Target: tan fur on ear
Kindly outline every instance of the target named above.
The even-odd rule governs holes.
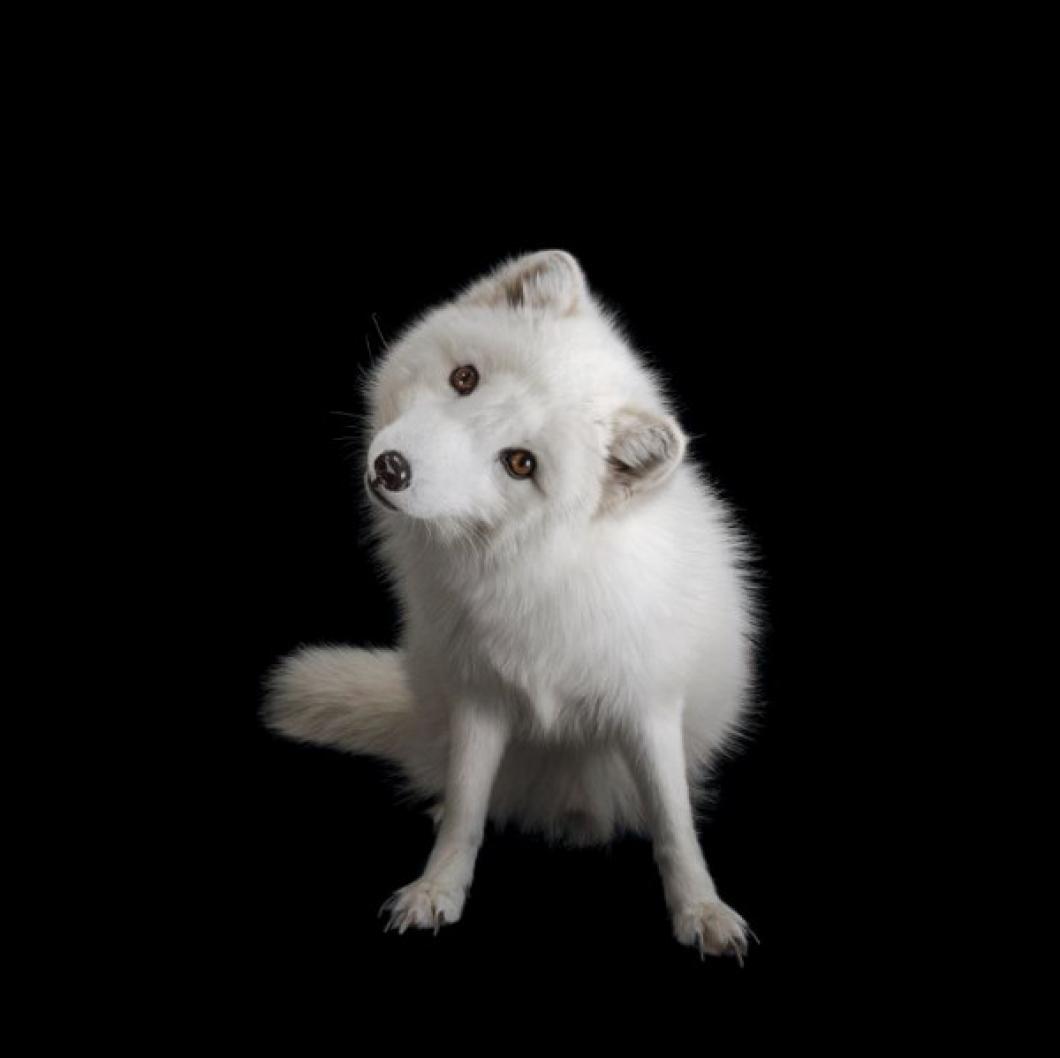
[[[614,417],[612,438],[608,453],[608,477],[604,488],[603,507],[612,507],[638,493],[662,484],[673,472],[682,461],[687,445],[687,439],[677,422],[670,416],[662,416],[636,408],[622,408]]]
[[[492,307],[506,306],[517,310],[524,309],[553,312],[558,315],[570,315],[578,311],[587,295],[587,289],[583,273],[576,259],[564,250],[549,250],[523,256],[505,264],[471,286],[463,296],[464,302]]]

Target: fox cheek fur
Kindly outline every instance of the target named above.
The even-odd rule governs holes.
[[[719,899],[696,836],[693,808],[713,761],[738,739],[751,691],[754,622],[742,540],[723,504],[686,457],[686,440],[656,380],[589,292],[579,264],[563,251],[547,251],[509,261],[415,323],[388,352],[369,383],[371,422],[365,476],[377,541],[403,610],[400,644],[393,650],[308,647],[280,662],[269,676],[264,716],[271,728],[293,739],[379,756],[398,765],[412,793],[437,802],[437,837],[423,874],[387,901],[391,928],[436,928],[460,919],[488,818],[577,844],[606,841],[622,830],[651,837],[676,938],[704,953],[744,955],[749,930],[741,917]]]

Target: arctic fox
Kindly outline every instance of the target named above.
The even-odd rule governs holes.
[[[720,900],[697,839],[692,803],[711,762],[739,731],[753,680],[753,615],[740,536],[723,504],[686,458],[686,438],[668,408],[660,383],[629,346],[612,318],[591,296],[578,261],[564,251],[543,251],[508,261],[414,323],[375,367],[368,386],[370,417],[365,477],[378,543],[402,609],[402,633],[397,650],[308,647],[282,661],[270,675],[264,715],[270,727],[292,738],[380,757],[398,764],[412,790],[436,802],[437,838],[422,875],[384,903],[391,929],[437,928],[460,919],[488,818],[577,843],[604,842],[621,830],[650,835],[677,940],[704,953],[744,955],[749,931],[742,917]]]

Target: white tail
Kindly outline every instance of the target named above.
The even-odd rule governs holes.
[[[408,737],[413,715],[413,698],[407,684],[401,652],[394,650],[373,650],[344,647],[308,647],[284,659],[269,673],[262,719],[272,729],[292,739],[380,757],[400,762],[408,751]]]

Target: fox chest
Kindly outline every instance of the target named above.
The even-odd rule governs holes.
[[[607,620],[602,609],[558,591],[544,592],[537,588],[526,593],[479,597],[470,605],[452,606],[434,631],[445,644],[445,665],[460,684],[503,700],[527,725],[543,733],[597,728],[621,710],[626,685],[625,668],[632,659],[622,648],[621,621]]]

